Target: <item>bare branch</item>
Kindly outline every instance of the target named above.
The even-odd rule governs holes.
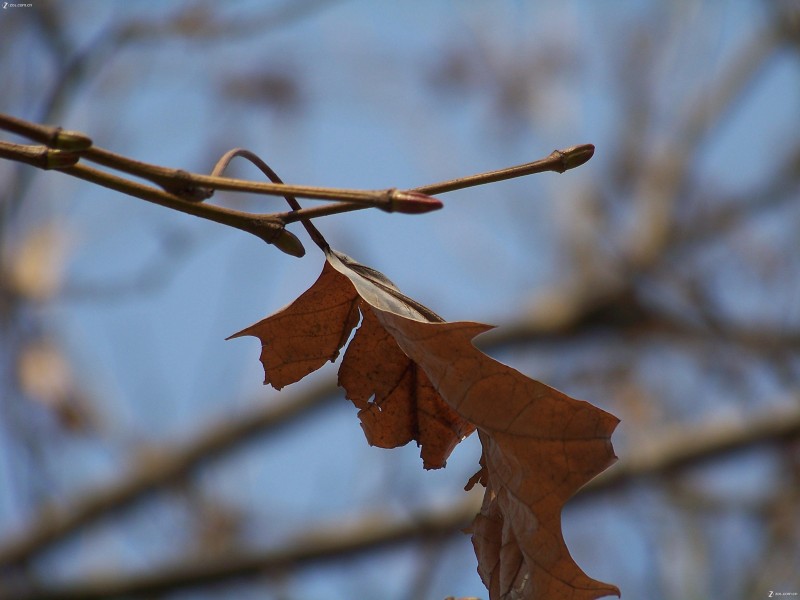
[[[196,560],[174,565],[156,573],[102,580],[56,588],[46,588],[0,592],[0,600],[94,600],[123,597],[130,598],[170,592],[216,582],[275,574],[367,553],[382,548],[423,540],[438,539],[445,535],[454,535],[469,524],[480,506],[480,496],[476,494],[465,502],[448,510],[428,511],[409,519],[388,518],[384,515],[368,515],[351,527],[334,524],[306,533],[293,542],[274,550],[228,553],[223,556]]]
[[[111,513],[124,508],[159,488],[185,477],[209,459],[239,446],[254,438],[310,415],[336,393],[337,389],[333,381],[326,381],[308,392],[287,402],[265,405],[237,419],[214,426],[198,435],[194,440],[177,449],[160,452],[158,462],[141,466],[121,480],[105,487],[84,493],[80,498],[60,509],[45,509],[28,530],[0,546],[0,567],[22,562],[83,526]]]
[[[594,294],[575,295],[568,289],[556,294],[549,302],[559,305],[560,312],[557,319],[542,320],[525,316],[502,324],[476,340],[476,345],[483,349],[517,347],[525,345],[575,341],[586,335],[602,330],[635,339],[661,337],[686,341],[709,342],[726,342],[759,353],[781,349],[800,348],[800,330],[785,327],[781,329],[761,326],[744,326],[715,319],[714,323],[699,324],[688,319],[681,319],[647,304],[638,298],[635,289],[630,285],[617,289],[599,290]]]
[[[78,151],[83,159],[148,180],[171,192],[197,199],[208,197],[211,193],[203,194],[202,188],[280,196],[291,196],[313,199],[329,199],[379,208],[388,212],[399,212],[407,201],[415,206],[410,212],[421,212],[419,203],[432,193],[442,193],[548,171],[563,172],[581,165],[588,161],[594,153],[594,146],[589,143],[560,150],[555,150],[546,158],[518,166],[427,185],[407,190],[362,190],[248,181],[211,175],[191,173],[182,170],[162,167],[129,158],[92,145],[82,148],[71,147],[67,149]],[[7,115],[0,114],[0,129],[5,129],[60,149],[52,144],[65,138],[74,144],[91,142],[90,138],[84,134],[32,123]],[[442,205],[433,199],[427,199],[434,201],[427,209],[437,208]],[[3,157],[14,159],[13,155]]]
[[[427,194],[437,194],[496,182],[537,173],[552,171],[562,173],[586,163],[592,158],[595,148],[592,144],[584,144],[561,150],[555,150],[548,157],[532,162],[499,170],[418,187],[411,191]]]
[[[427,194],[451,191],[545,171],[563,172],[588,162],[594,152],[594,146],[586,144],[553,151],[548,157],[523,165],[406,190],[391,189],[370,191],[285,184],[260,158],[245,149],[234,149],[223,156],[210,176],[151,164],[129,158],[95,146],[90,137],[82,133],[34,123],[0,113],[0,128],[45,144],[39,147],[0,142],[0,157],[45,169],[58,169],[65,173],[143,200],[248,232],[288,254],[299,257],[305,254],[302,243],[284,227],[291,222],[302,221],[318,245],[322,238],[309,221],[314,218],[371,207],[390,212],[417,214],[441,208],[443,203]],[[270,214],[254,214],[202,204],[216,190],[223,190],[284,196],[294,210],[288,213]],[[228,162],[236,155],[243,156],[256,163],[274,183],[248,181],[219,176]],[[162,190],[76,163],[81,158],[127,174],[142,178],[160,186]],[[301,209],[294,197],[338,200],[340,204],[319,207],[315,209]]]
[[[788,409],[776,410],[747,421],[711,423],[677,428],[671,432],[659,434],[652,443],[643,446],[587,484],[575,498],[583,500],[598,492],[618,488],[645,477],[652,478],[664,476],[676,471],[708,461],[734,451],[738,451],[761,444],[774,444],[796,439],[800,436],[800,406]]]
[[[468,526],[480,507],[480,494],[474,494],[468,499],[445,511],[429,511],[418,513],[413,519],[399,519],[378,515],[367,516],[354,526],[345,529],[337,524],[306,533],[294,542],[276,550],[243,552],[181,563],[149,575],[128,576],[53,587],[0,592],[0,600],[88,600],[121,597],[135,597],[178,590],[212,583],[285,572],[366,553],[375,549],[432,539],[459,532]],[[767,443],[776,443],[800,437],[800,407],[791,410],[769,414],[748,422],[704,424],[667,435],[601,474],[579,492],[572,503],[588,500],[600,493],[616,489],[645,478],[658,477],[736,451]]]
[[[86,525],[112,512],[125,507],[161,486],[167,485],[189,473],[200,464],[278,426],[282,419],[293,420],[337,393],[335,380],[327,380],[320,388],[284,405],[265,407],[232,422],[223,424],[201,433],[184,447],[160,452],[164,460],[155,470],[136,472],[103,488],[86,493],[57,513],[48,512],[25,532],[0,547],[0,566],[22,562]],[[524,321],[509,324],[481,336],[476,343],[484,350],[496,350],[533,341],[549,342],[568,339],[592,329],[593,325],[604,324],[621,331],[631,328],[642,328],[650,334],[655,330],[670,334],[708,337],[709,333],[668,319],[658,314],[643,312],[640,306],[629,306],[630,297],[608,298],[605,305],[586,304],[580,307],[574,318],[555,331]],[[733,341],[755,347],[775,345],[777,339],[768,332],[726,331]],[[784,333],[778,339],[787,344],[800,344],[800,335]],[[628,314],[621,322],[606,320],[617,313]],[[618,472],[623,465],[617,465],[611,472]],[[638,315],[631,322],[630,315]],[[690,447],[681,443],[676,447]],[[788,418],[789,428],[793,421]]]

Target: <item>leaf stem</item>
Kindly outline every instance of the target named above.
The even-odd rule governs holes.
[[[282,180],[269,165],[254,153],[248,150],[241,148],[236,148],[227,152],[217,163],[212,172],[212,176],[220,175],[228,165],[232,159],[238,156],[244,158],[249,161],[260,170],[274,183],[283,184]],[[314,243],[325,253],[330,247],[322,234],[310,220],[309,217],[301,217],[299,219]],[[302,210],[301,206],[293,195],[288,193],[283,196],[294,212],[287,214],[296,214]],[[282,223],[286,223],[282,215],[275,215]],[[358,205],[351,205],[357,208],[362,208]],[[341,203],[333,206],[343,206]]]

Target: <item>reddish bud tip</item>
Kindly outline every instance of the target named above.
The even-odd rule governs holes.
[[[408,214],[418,214],[425,213],[442,208],[443,204],[440,200],[418,192],[393,190],[390,196],[390,202],[387,208],[387,212],[396,212]]]

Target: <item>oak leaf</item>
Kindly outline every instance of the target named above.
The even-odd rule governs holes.
[[[248,335],[257,336],[262,343],[261,361],[265,370],[265,382],[278,389],[295,382],[321,367],[327,361],[334,361],[361,317],[361,322],[346,351],[339,373],[339,383],[356,406],[366,438],[371,445],[386,448],[402,446],[413,440],[420,446],[425,469],[442,468],[454,447],[476,428],[459,416],[433,387],[422,369],[407,357],[378,322],[373,312],[378,306],[408,318],[428,323],[442,320],[435,313],[404,295],[380,272],[360,264],[343,254],[329,249],[323,271],[313,286],[292,303],[277,313],[235,334],[230,338]]]
[[[472,339],[490,327],[475,323],[444,323],[424,325],[381,310],[377,317],[408,356],[423,366],[435,388],[461,416],[477,426],[483,449],[482,468],[467,486],[479,481],[486,486],[483,505],[471,528],[481,576],[493,599],[514,600],[590,600],[619,592],[616,587],[593,580],[584,574],[571,558],[562,535],[560,522],[563,505],[582,486],[616,460],[609,438],[619,421],[616,417],[584,401],[576,400],[485,355],[472,345]]]
[[[616,417],[532,379],[480,352],[471,341],[491,326],[468,322],[446,322],[422,305],[402,294],[384,275],[330,249],[321,275],[313,286],[285,309],[232,336],[253,335],[262,340],[262,358],[267,382],[278,388],[298,380],[330,360],[335,360],[361,316],[360,325],[348,347],[339,372],[339,382],[356,406],[369,443],[383,447],[395,447],[416,439],[426,468],[441,468],[455,445],[477,428],[483,449],[480,472],[469,481],[468,488],[478,481],[486,487],[482,508],[471,528],[479,572],[493,600],[588,600],[619,593],[616,587],[588,578],[571,558],[559,525],[564,504],[578,489],[616,460],[609,439],[618,422]]]

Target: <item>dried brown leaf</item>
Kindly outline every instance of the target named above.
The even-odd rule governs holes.
[[[362,314],[362,322],[346,351],[339,374],[339,383],[357,407],[366,438],[371,445],[386,448],[401,446],[413,440],[421,447],[421,455],[425,469],[442,468],[454,447],[465,437],[474,431],[474,427],[458,415],[441,397],[431,385],[425,373],[403,353],[371,313],[376,304],[406,317],[426,322],[430,319],[441,320],[435,313],[401,293],[391,281],[379,272],[356,262],[341,253],[330,251],[321,275],[312,287],[286,308],[232,336],[253,335],[262,341],[261,361],[265,370],[265,381],[277,389],[299,380],[319,368],[328,360],[334,361]]]
[[[362,323],[348,348],[339,371],[339,383],[347,392],[347,396],[360,410],[358,415],[370,444],[385,448],[394,448],[415,440],[420,444],[424,468],[444,468],[446,459],[460,441],[474,431],[474,427],[458,415],[441,397],[431,384],[425,372],[401,351],[392,337],[379,323],[371,308],[362,308],[363,316]]]
[[[446,322],[427,308],[402,294],[383,274],[330,250],[322,274],[313,287],[287,308],[238,334],[260,337],[267,382],[279,387],[297,380],[336,357],[362,313],[361,324],[347,350],[339,374],[339,381],[357,407],[369,443],[391,448],[416,439],[426,468],[442,467],[456,444],[477,427],[483,448],[480,472],[468,482],[468,488],[478,482],[487,487],[483,505],[471,528],[481,576],[493,600],[588,600],[619,593],[616,587],[590,579],[574,562],[564,542],[560,522],[563,505],[578,489],[616,460],[609,439],[619,420],[584,401],[576,400],[483,354],[472,343],[473,338],[491,327],[474,322]]]
[[[585,402],[573,399],[490,358],[474,347],[471,340],[489,327],[475,323],[449,323],[425,324],[402,318],[392,312],[376,311],[376,316],[406,354],[424,368],[434,386],[462,417],[477,426],[484,451],[484,465],[477,478],[487,486],[483,506],[472,527],[473,541],[479,563],[479,572],[493,600],[590,600],[619,592],[616,587],[587,577],[570,556],[561,531],[561,512],[566,501],[583,485],[614,462],[616,458],[609,439],[619,419]]]
[[[327,261],[322,272],[312,287],[289,305],[277,313],[229,337],[228,339],[251,335],[259,338],[262,344],[261,361],[265,370],[265,384],[270,384],[277,389],[298,381],[319,368],[327,361],[334,361],[358,321],[358,294]]]

